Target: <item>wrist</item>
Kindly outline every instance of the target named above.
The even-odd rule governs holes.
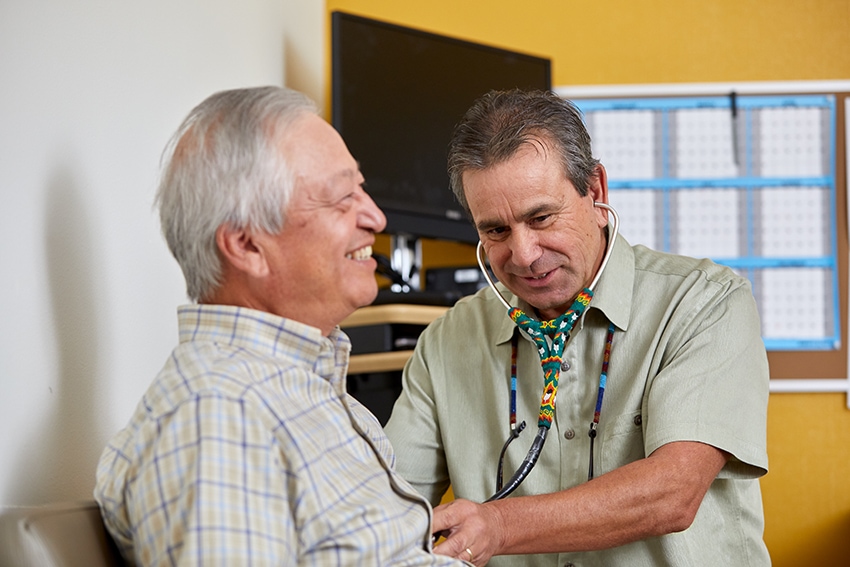
[[[507,528],[508,524],[507,516],[503,499],[496,501],[484,503],[481,506],[488,518],[487,523],[492,527],[491,536],[497,548],[493,555],[501,555],[506,554],[509,544],[507,537],[510,532]]]

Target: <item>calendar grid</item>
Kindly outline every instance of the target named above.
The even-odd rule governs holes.
[[[837,233],[835,203],[835,102],[833,96],[807,95],[803,96],[740,96],[735,99],[737,113],[733,113],[731,97],[698,97],[576,100],[591,133],[596,154],[608,171],[610,203],[621,213],[621,233],[632,243],[668,252],[711,258],[750,279],[760,313],[765,344],[769,350],[823,350],[839,348]],[[810,301],[798,301],[802,294]]]

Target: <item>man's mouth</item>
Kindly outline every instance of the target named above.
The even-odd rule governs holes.
[[[345,255],[347,259],[356,260],[365,260],[371,258],[372,254],[372,249],[371,245],[369,245],[354,251]]]

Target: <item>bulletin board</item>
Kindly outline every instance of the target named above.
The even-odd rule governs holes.
[[[842,328],[846,328],[847,268],[846,160],[844,150],[844,92],[740,94],[730,90],[724,95],[580,97],[570,96],[583,113],[593,141],[594,154],[605,165],[609,180],[609,201],[621,216],[621,232],[631,243],[689,256],[708,257],[750,279],[761,318],[764,343],[769,352],[772,378],[847,378],[847,341],[842,339]]]

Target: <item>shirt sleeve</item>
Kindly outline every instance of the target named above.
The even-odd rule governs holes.
[[[741,285],[720,292],[692,313],[691,323],[681,327],[682,336],[674,341],[677,350],[669,354],[669,360],[651,382],[645,402],[647,417],[645,444],[647,455],[665,443],[676,441],[697,441],[712,445],[731,454],[731,458],[720,474],[720,478],[758,478],[767,472],[766,435],[766,418],[769,389],[769,375],[765,350],[761,337],[758,313],[749,286]]]
[[[450,484],[445,454],[442,443],[430,371],[427,361],[436,326],[433,322],[421,335],[411,358],[406,364],[402,379],[402,391],[394,406],[391,417],[385,427],[385,431],[396,453],[396,471],[435,507],[440,501]]]
[[[268,427],[264,425],[256,411],[247,402],[211,395],[194,397],[151,425],[158,428],[138,476],[130,486],[135,528],[135,554],[137,562],[146,565],[207,566],[228,565],[281,565],[297,555],[295,532],[289,506],[288,481],[282,455]]]

